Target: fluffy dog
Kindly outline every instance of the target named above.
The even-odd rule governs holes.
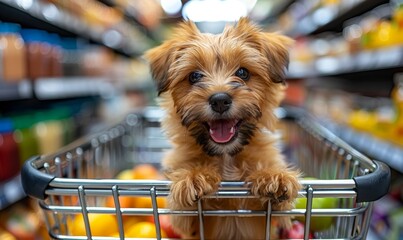
[[[220,35],[200,33],[195,24],[189,21],[181,23],[176,30],[173,38],[148,51],[145,55],[150,64],[151,72],[156,82],[160,97],[160,105],[167,113],[161,125],[172,143],[173,148],[163,160],[163,168],[168,178],[172,180],[171,191],[168,202],[170,208],[176,210],[196,209],[198,199],[217,190],[221,181],[244,181],[250,184],[252,194],[259,196],[255,199],[203,199],[203,209],[264,209],[269,198],[274,209],[282,210],[291,209],[300,188],[298,180],[299,172],[289,168],[278,150],[274,146],[274,139],[268,132],[274,130],[276,121],[273,111],[279,104],[283,96],[285,71],[288,64],[288,47],[293,42],[289,38],[273,33],[265,33],[258,27],[245,18],[241,18],[234,26],[227,26]],[[265,217],[205,217],[205,239],[263,239],[265,234]],[[175,230],[186,236],[199,237],[198,217],[172,215],[172,223]],[[289,218],[279,220],[284,225],[289,224]]]

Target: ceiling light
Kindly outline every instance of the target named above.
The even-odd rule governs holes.
[[[246,3],[244,1],[236,0],[193,0],[186,3],[182,10],[182,14],[185,19],[191,20],[195,22],[230,22],[237,21],[241,17],[247,16],[248,10]]]
[[[178,13],[181,10],[182,6],[182,1],[180,0],[160,0],[161,6],[165,12],[166,13],[169,15],[174,15]]]

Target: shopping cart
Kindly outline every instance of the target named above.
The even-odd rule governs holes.
[[[308,239],[313,218],[331,218],[331,226],[321,231],[315,232],[314,238],[341,239],[365,239],[369,228],[373,202],[387,193],[390,180],[390,170],[385,164],[371,160],[342,141],[322,126],[312,117],[300,111],[279,109],[278,115],[281,119],[279,144],[287,158],[307,175],[316,178],[312,180],[299,180],[304,187],[300,192],[300,198],[306,198],[306,208],[286,211],[273,211],[269,202],[266,209],[260,211],[244,209],[240,210],[209,210],[203,209],[204,198],[199,199],[196,210],[176,211],[158,207],[158,199],[168,197],[170,181],[160,180],[118,180],[113,178],[120,170],[130,168],[135,164],[145,162],[158,165],[164,151],[170,147],[160,130],[159,123],[162,112],[158,109],[150,108],[141,112],[130,114],[120,123],[96,134],[82,138],[63,148],[56,153],[31,159],[24,166],[22,173],[22,181],[24,189],[29,196],[38,199],[39,205],[43,211],[46,224],[50,237],[54,239],[125,239],[125,221],[131,216],[153,216],[156,228],[157,239],[161,239],[159,216],[175,214],[198,217],[200,226],[200,238],[204,239],[203,229],[205,216],[227,216],[240,217],[261,216],[266,223],[266,239],[270,239],[270,232],[275,224],[272,216],[285,216],[304,217],[304,239]],[[114,236],[101,236],[94,234],[89,216],[92,214],[109,214],[116,218],[118,233]],[[217,193],[205,198],[254,198],[244,182],[222,182]],[[121,206],[120,196],[137,197],[141,196],[151,198],[152,208],[130,208]],[[76,216],[81,216],[86,230],[83,236],[72,236],[70,222]],[[316,198],[327,198],[336,199],[337,207],[326,209],[311,208]],[[106,197],[113,198],[114,206],[105,207],[104,202]]]

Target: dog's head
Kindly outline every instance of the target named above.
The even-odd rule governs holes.
[[[152,75],[156,82],[160,97],[173,101],[173,109],[168,109],[179,117],[181,123],[209,155],[235,154],[242,150],[244,145],[248,144],[257,129],[267,128],[272,130],[275,120],[273,109],[279,105],[283,95],[285,71],[288,64],[288,48],[292,40],[284,36],[272,33],[264,33],[247,19],[243,18],[234,26],[228,27],[219,35],[200,33],[193,22],[184,22],[176,29],[174,37],[161,45],[148,51],[145,56],[149,61]]]

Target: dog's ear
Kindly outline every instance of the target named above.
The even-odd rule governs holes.
[[[171,80],[168,74],[171,64],[175,62],[180,56],[180,52],[184,49],[187,42],[200,33],[197,27],[194,23],[189,21],[186,21],[179,24],[177,28],[173,30],[172,38],[166,41],[162,44],[158,46],[147,51],[144,56],[149,63],[152,76],[157,85],[158,95],[166,91],[169,87]]]
[[[262,49],[261,49],[269,61],[269,70],[272,74],[272,80],[277,83],[285,84],[286,72],[288,68],[289,62],[289,49],[294,42],[291,38],[275,33],[265,33],[261,32],[262,38]]]
[[[263,55],[267,58],[268,62],[267,68],[271,75],[272,81],[277,83],[281,83],[285,84],[285,77],[289,62],[289,49],[295,41],[290,38],[276,33],[261,32],[261,29],[254,24],[250,22],[247,18],[241,18],[233,29],[238,36],[249,44],[254,48],[259,49]]]

